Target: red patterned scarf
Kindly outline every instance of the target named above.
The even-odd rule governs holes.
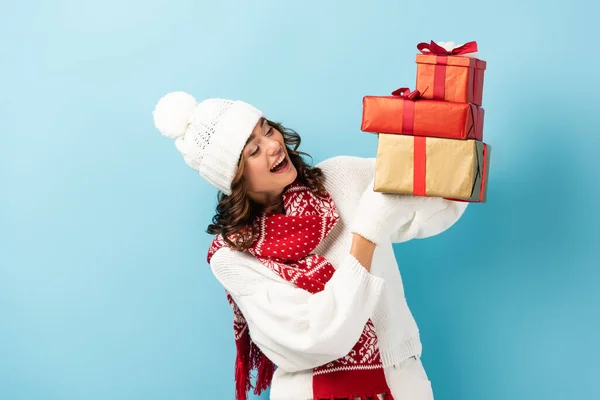
[[[320,196],[295,181],[283,193],[285,214],[264,214],[257,218],[255,226],[261,234],[247,251],[282,278],[311,293],[321,292],[336,269],[322,256],[311,252],[330,232],[340,217],[330,195]],[[313,396],[314,400],[346,398],[376,399],[378,394],[386,395],[385,400],[393,400],[384,375],[375,333],[372,323],[369,319],[359,340],[351,351],[345,356],[313,370]],[[237,351],[235,374],[237,400],[247,400],[247,392],[252,387],[250,381],[250,371],[254,369],[258,371],[255,393],[259,394],[270,385],[274,370],[274,365],[251,340],[245,318],[229,294],[226,295],[234,313],[234,334]],[[226,244],[221,236],[217,236],[210,247],[207,258],[208,263],[215,252]]]

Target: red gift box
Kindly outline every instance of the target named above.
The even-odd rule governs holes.
[[[421,99],[421,94],[418,90],[411,93],[405,87],[392,92],[392,96],[364,96],[363,101],[363,110],[361,130],[365,132],[402,134],[417,136],[424,136],[453,139],[466,139],[483,140],[483,131],[484,109],[473,104]]]
[[[478,106],[482,105],[484,74],[487,65],[485,61],[475,58],[464,56],[477,51],[477,42],[470,42],[449,51],[431,41],[431,43],[420,43],[417,47],[423,54],[416,55],[417,70],[416,89],[422,92],[425,99],[430,99],[472,103]]]

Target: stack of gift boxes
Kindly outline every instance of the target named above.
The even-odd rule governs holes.
[[[388,96],[365,96],[363,102],[362,131],[378,134],[374,190],[378,192],[409,194],[421,196],[443,197],[455,200],[474,202],[486,202],[486,197],[491,147],[483,142],[483,130],[484,110],[482,106],[483,81],[486,62],[476,58],[477,42],[470,42],[457,47],[450,43],[420,43],[417,47],[420,52],[416,57],[417,68],[416,89],[400,88]]]

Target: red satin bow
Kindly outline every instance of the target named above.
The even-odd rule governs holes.
[[[453,49],[449,51],[444,48],[433,41],[429,43],[422,42],[417,45],[417,49],[423,54],[428,54],[442,56],[449,56],[460,55],[477,52],[478,51],[477,42],[473,41],[466,43],[463,45]]]
[[[396,90],[391,93],[394,96],[399,96],[405,98],[409,100],[412,100],[420,98],[421,94],[418,90],[415,90],[411,92],[409,88],[407,88],[403,87]]]

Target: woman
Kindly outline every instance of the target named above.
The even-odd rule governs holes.
[[[255,394],[271,386],[270,398],[275,400],[344,399],[375,399],[420,400],[433,398],[431,386],[420,360],[421,347],[418,328],[406,302],[402,282],[391,244],[438,234],[457,222],[468,204],[437,198],[375,193],[373,189],[374,160],[347,156],[333,157],[313,167],[306,164],[298,150],[300,138],[295,132],[265,118],[261,111],[245,102],[211,98],[199,103],[190,95],[183,92],[172,92],[160,99],[153,113],[156,127],[163,135],[173,138],[185,161],[220,191],[216,214],[207,232],[216,235],[207,257],[215,277],[224,287],[234,314],[234,334],[237,351],[235,374],[237,400],[244,399],[250,387],[250,370],[258,370]]]

